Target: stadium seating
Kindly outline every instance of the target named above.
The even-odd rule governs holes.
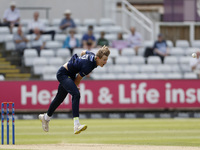
[[[46,44],[46,48],[50,49],[54,49],[55,50],[62,47],[62,43],[57,41],[47,41]]]
[[[149,79],[150,78],[148,74],[146,73],[136,73],[138,74],[133,74],[133,79]]]
[[[140,72],[143,73],[155,73],[156,71],[156,67],[153,65],[144,65],[140,66]]]
[[[170,65],[164,64],[162,65],[160,65],[156,66],[156,72],[161,73],[168,73],[172,72],[172,67]]]
[[[178,64],[178,58],[175,56],[166,56],[164,60],[164,63],[167,64]]]
[[[183,74],[183,78],[186,79],[197,79],[197,74],[196,74],[192,72],[187,72]]]
[[[33,61],[37,56],[38,58],[38,54],[36,49],[25,49],[23,59],[24,57],[24,62],[25,66],[29,66],[29,67],[33,65]]]
[[[57,68],[53,66],[47,66],[43,68],[42,75],[42,79],[45,80],[56,80],[56,76]]]
[[[187,79],[195,79],[198,77],[192,71],[189,65],[191,54],[197,50],[197,48],[200,48],[199,40],[194,41],[190,46],[188,40],[177,40],[174,45],[171,40],[166,40],[167,44],[170,49],[170,56],[166,56],[164,60],[164,64],[161,63],[161,59],[156,56],[150,56],[145,60],[144,56],[144,52],[147,47],[152,47],[155,41],[143,41],[143,45],[139,48],[138,55],[139,56],[135,56],[135,52],[133,48],[128,47],[122,49],[121,54],[119,54],[119,50],[110,46],[110,56],[105,67],[99,67],[92,72],[90,76],[94,79],[162,79],[178,79],[182,78]],[[45,31],[56,30],[55,41],[51,41],[51,35],[41,35],[46,42],[46,49],[41,51],[41,55],[39,58],[36,49],[26,49],[23,57],[25,67],[32,67],[34,74],[39,75],[43,73],[41,68],[47,67],[56,68],[56,70],[67,61],[68,61],[71,56],[70,51],[66,48],[62,48],[63,43],[66,38],[68,34],[64,34],[60,32],[59,25],[62,19],[58,18],[54,18],[51,23],[46,19],[41,19],[45,24]],[[104,38],[108,39],[111,45],[113,40],[117,40],[117,34],[122,32],[124,40],[128,38],[129,34],[128,32],[123,32],[122,28],[122,27],[117,25],[109,18],[102,18],[98,20],[91,18],[87,18],[82,21],[78,18],[74,20],[77,26],[77,32],[74,37],[78,38],[81,42],[83,34],[87,32],[89,25],[93,25],[94,29],[94,36],[98,39],[102,30],[106,33]],[[5,49],[9,51],[10,50],[15,50],[15,46],[13,40],[13,36],[7,27],[0,27],[0,42],[5,42]],[[30,19],[22,19],[21,22],[23,26],[23,30],[29,40],[31,40],[31,35],[28,35],[27,26]],[[43,80],[52,80],[57,79],[52,75],[42,75]],[[84,48],[74,48],[73,54],[77,53],[79,56],[83,49]],[[93,48],[92,52],[96,53],[99,48]],[[17,27],[14,28],[14,34],[17,30]],[[31,46],[29,41],[28,46],[29,48]]]
[[[166,79],[165,74],[163,73],[153,73],[155,74],[150,74],[149,77],[149,79]]]
[[[130,60],[131,65],[132,64],[136,64],[141,65],[145,64],[145,58],[142,56],[136,56],[134,57]]]
[[[127,56],[131,57],[135,55],[135,52],[133,48],[123,48],[121,54],[123,56]]]
[[[186,40],[177,40],[176,43],[176,47],[179,47],[185,49],[189,47],[189,42]]]
[[[53,57],[48,59],[48,64],[51,66],[53,66],[58,69],[66,62],[60,57]]]
[[[114,22],[109,18],[101,18],[99,21],[99,25],[102,26],[110,26],[114,25]]]
[[[35,58],[33,61],[33,73],[36,75],[41,75],[43,72],[44,66],[45,68],[48,64],[48,62],[46,58]]]
[[[180,47],[174,47],[170,49],[170,55],[173,56],[181,56],[185,55],[185,50]]]
[[[126,74],[122,73],[124,74],[121,73],[116,75],[116,79],[128,80],[133,79],[133,76],[131,74],[125,73]]]
[[[196,47],[196,48],[200,49],[200,40],[195,40],[191,43],[192,47]]]
[[[0,75],[0,81],[4,81],[5,79],[6,78],[2,75]]]
[[[126,65],[130,63],[128,58],[124,56],[118,56],[120,57],[116,57],[115,62],[116,64],[121,65],[119,64]]]
[[[139,73],[139,66],[135,65],[125,65],[124,67],[124,71],[125,73],[129,73],[134,74],[135,73]]]
[[[109,66],[108,69],[108,73],[123,73],[124,71],[124,67],[121,65],[116,65],[112,66]]]
[[[147,60],[148,64],[158,65],[162,63],[160,57],[156,56],[149,56]]]
[[[59,48],[61,49],[57,49],[56,54],[57,57],[61,57],[64,61],[66,58],[69,58],[71,54],[70,53],[69,49],[63,48]]]
[[[166,74],[166,79],[182,79],[182,74],[180,73],[168,73],[170,74]]]

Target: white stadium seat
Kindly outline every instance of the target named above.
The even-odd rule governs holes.
[[[160,57],[156,56],[149,56],[147,59],[148,64],[158,65],[162,63]]]
[[[61,20],[60,18],[54,18],[52,21],[51,25],[53,26],[57,26],[58,28],[59,24],[60,26]]]
[[[45,18],[40,18],[40,20],[45,26],[49,26],[50,24],[49,20]]]
[[[197,74],[196,74],[192,72],[186,72],[185,74],[184,72],[183,78],[186,79],[197,79]]]
[[[2,75],[0,75],[0,81],[4,81],[5,79],[6,78]]]
[[[118,56],[120,57],[116,57],[115,62],[116,64],[120,65],[121,64],[125,64],[123,65],[129,64],[129,59],[125,56]]]
[[[170,52],[171,56],[181,56],[185,55],[185,50],[183,48],[179,47],[174,47],[170,49]]]
[[[121,55],[124,56],[130,56],[131,57],[135,55],[135,52],[133,48],[123,48],[121,52]]]
[[[42,49],[40,53],[40,57],[43,57],[48,59],[49,58],[55,57],[54,52],[53,50],[49,49]]]
[[[42,76],[43,80],[56,80],[56,76],[57,68],[53,66],[47,66],[43,68]]]
[[[9,41],[11,42],[5,42],[5,47],[7,51],[14,50],[15,50],[15,45],[13,41]]]
[[[145,58],[142,56],[135,56],[133,57],[132,57],[131,61],[130,59],[131,64],[145,64]]]
[[[178,64],[178,58],[175,56],[166,56],[164,59],[164,63],[167,64]]]
[[[116,77],[118,79],[124,80],[128,80],[133,79],[133,75],[126,73],[122,73],[124,74],[121,73],[119,74],[117,74]]]
[[[140,47],[138,51],[138,56],[142,56],[143,57],[144,56],[145,48],[144,47]]]
[[[105,39],[107,39],[109,41],[117,40],[117,34],[113,33],[115,34],[105,34]]]
[[[189,42],[186,40],[176,40],[176,47],[184,48],[184,49],[189,47]]]
[[[80,20],[81,19],[76,18],[75,17],[74,22],[76,25],[77,26],[83,25],[82,24]]]
[[[181,73],[182,72],[180,67],[181,66],[177,64],[175,65],[171,65],[172,72]]]
[[[189,64],[180,64],[180,69],[181,67],[182,72],[192,72],[192,70]]]
[[[156,73],[154,74],[150,74],[149,77],[151,79],[165,79],[166,78],[164,73]]]
[[[198,49],[199,48],[193,47],[189,48],[188,47],[185,51],[185,55],[188,56],[190,56],[191,58],[192,53],[196,52]]]
[[[192,47],[200,48],[200,40],[194,40],[192,43]]]
[[[24,52],[24,57],[23,55],[24,59],[24,62],[25,66],[32,66],[33,65],[33,61],[37,56],[38,58],[38,54],[36,49],[25,49]]]
[[[114,22],[109,18],[101,18],[99,21],[99,25],[102,26],[110,26],[114,25]]]
[[[110,73],[108,74],[102,74],[101,77],[102,80],[115,80],[117,78],[115,74]]]
[[[106,28],[108,29],[106,31],[110,33],[116,33],[114,34],[121,33],[123,31],[121,27],[122,26],[111,26]]]
[[[85,26],[89,26],[90,25],[94,26],[98,24],[97,23],[96,19],[91,19],[87,18],[89,19],[84,19],[83,24]]]
[[[147,47],[153,47],[154,43],[154,41],[144,41],[143,46],[144,44],[145,49]]]
[[[166,79],[182,79],[182,74],[180,73],[168,73],[170,74],[166,74]]]
[[[73,52],[73,54],[78,54],[76,55],[80,56],[82,51],[86,49],[80,48],[75,48]]]
[[[109,58],[110,57],[118,57],[119,55],[118,49],[114,48],[109,48],[110,52]]]
[[[64,34],[56,34],[55,37],[55,41],[64,42],[67,36]]]
[[[106,65],[107,66],[113,65],[113,61],[112,58],[108,58]]]
[[[135,65],[125,65],[124,68],[124,72],[127,73],[133,73],[131,74],[135,73],[139,73],[139,66]]]
[[[15,35],[11,34],[6,34],[8,35],[4,35],[4,42],[8,42],[12,41],[13,43],[13,36]]]
[[[65,62],[64,61],[61,57],[52,57],[54,58],[50,58],[48,61],[49,65],[53,66],[57,69],[61,67]]]
[[[6,35],[4,34],[10,34],[9,28],[7,27],[0,27],[0,34]]]
[[[70,51],[69,49],[65,48],[61,48],[56,51],[56,56],[59,57],[60,57],[64,60],[69,57],[71,56]]]
[[[55,49],[62,48],[62,43],[57,41],[50,41],[46,42],[46,48],[51,49]]]
[[[108,66],[108,69],[107,69],[109,73],[123,73],[124,71],[124,66],[120,65],[114,65],[112,66]]]
[[[49,34],[44,34],[46,35],[42,35],[42,37],[45,42],[50,41],[51,41],[51,35]]]
[[[179,64],[189,64],[191,57],[187,56],[183,56],[179,58]]]
[[[104,67],[106,66],[102,67],[98,67],[92,71],[94,72],[92,73],[107,73],[107,68],[109,67]]]
[[[41,75],[43,72],[44,67],[48,65],[47,59],[45,58],[35,58],[33,61],[33,73],[36,75]]]
[[[166,40],[168,48],[169,47],[170,48],[174,47],[173,42],[170,40]]]
[[[172,69],[170,65],[169,65],[163,64],[165,65],[159,65],[156,67],[156,71],[159,73],[167,73],[172,72]]]
[[[95,26],[93,31],[94,35],[96,33],[100,34],[103,30],[105,32],[106,31],[106,27],[100,26]]]
[[[84,36],[82,34],[83,34],[87,33],[88,29],[88,27],[86,26],[79,26],[77,27],[77,31],[80,35],[81,34],[81,36]]]
[[[149,75],[146,73],[140,73],[136,74],[133,74],[133,79],[149,79]]]
[[[156,70],[155,66],[151,65],[143,65],[141,66],[140,67],[140,72],[143,73],[155,73],[156,71]]]
[[[23,26],[28,26],[29,22],[33,21],[31,20],[33,19],[20,19],[20,24]]]

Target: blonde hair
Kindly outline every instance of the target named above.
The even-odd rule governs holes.
[[[104,55],[108,57],[110,55],[110,51],[108,47],[104,45],[104,46],[100,48],[96,54],[96,56],[100,58],[101,59]]]

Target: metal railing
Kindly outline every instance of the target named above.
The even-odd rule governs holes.
[[[149,40],[153,41],[154,39],[154,25],[152,21],[147,17],[139,11],[132,5],[126,0],[105,0],[105,17],[110,18],[117,24],[121,25],[123,29],[125,32],[129,32],[129,28],[133,26],[135,27],[137,31],[141,33],[144,40]]]

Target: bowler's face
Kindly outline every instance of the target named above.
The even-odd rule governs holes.
[[[97,65],[102,67],[107,63],[108,57],[104,55],[101,59],[99,58],[97,58]]]

